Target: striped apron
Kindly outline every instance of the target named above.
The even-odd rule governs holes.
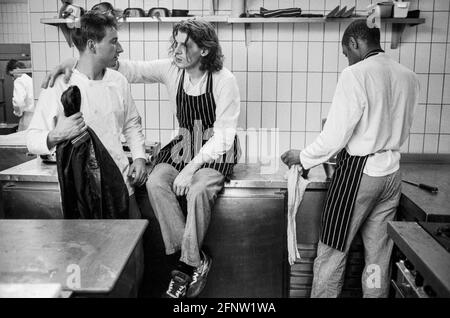
[[[346,239],[352,213],[363,172],[368,156],[350,156],[344,147],[337,156],[336,168],[329,187],[322,216],[320,241],[325,244],[333,248],[343,251],[345,247]]]
[[[201,148],[213,135],[213,127],[216,120],[216,105],[213,94],[213,88],[212,73],[208,73],[206,92],[198,96],[187,95],[184,91],[183,87],[185,71],[183,71],[178,87],[176,100],[177,112],[177,117],[179,124],[179,134],[163,148],[161,150],[155,159],[155,164],[164,163],[170,164],[180,171],[197,155]],[[203,164],[201,168],[211,168],[216,170],[223,174],[227,180],[232,173],[234,165],[238,162],[241,152],[237,135],[236,134],[233,146],[216,160],[212,162]]]
[[[363,156],[353,156],[349,155],[345,148],[338,153],[336,167],[328,190],[321,221],[321,231],[320,238],[321,242],[337,250],[344,251],[352,214],[366,161],[370,154]],[[376,49],[366,54],[363,60],[384,51],[380,49]]]

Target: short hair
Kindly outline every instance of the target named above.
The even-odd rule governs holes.
[[[26,65],[22,62],[15,59],[10,59],[12,60],[9,60],[6,66],[6,74],[9,75],[11,71],[12,71],[18,68],[23,69],[27,68],[26,67]]]
[[[173,54],[176,46],[175,36],[180,32],[187,33],[186,43],[191,38],[196,43],[199,48],[208,50],[209,51],[208,55],[201,57],[201,61],[200,70],[205,71],[213,72],[221,70],[223,67],[223,56],[221,47],[219,43],[218,37],[213,25],[207,21],[201,20],[188,19],[175,24],[173,28],[169,53]]]
[[[105,37],[107,28],[112,28],[117,29],[117,22],[113,15],[104,14],[97,10],[92,10],[85,13],[80,19],[80,27],[73,30],[71,36],[74,44],[80,52],[84,52],[86,48],[87,43],[89,39],[99,42]]]
[[[353,37],[355,40],[358,39],[365,41],[368,45],[373,46],[380,46],[380,32],[379,28],[374,27],[370,28],[367,25],[366,19],[359,19],[352,22],[346,29],[343,35],[342,40],[342,45],[348,46],[350,41],[350,37]]]

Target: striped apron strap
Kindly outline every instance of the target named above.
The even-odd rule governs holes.
[[[352,156],[344,149],[337,155],[337,160],[336,169],[332,179],[328,190],[322,217],[321,231],[320,240],[325,244],[340,251],[344,251],[347,235],[356,198],[359,188],[365,164],[367,160],[368,156]]]

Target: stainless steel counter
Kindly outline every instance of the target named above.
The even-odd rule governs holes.
[[[237,164],[232,175],[230,182],[225,184],[225,188],[267,188],[272,189],[283,188],[287,188],[287,181],[284,177],[287,171],[287,167],[282,163],[274,173],[265,173],[265,169],[257,164]],[[39,182],[58,182],[56,164],[48,164],[44,163],[38,158],[0,172],[0,181]],[[311,182],[308,186],[309,189],[327,189],[328,183],[322,166],[318,166],[310,170],[308,178]]]

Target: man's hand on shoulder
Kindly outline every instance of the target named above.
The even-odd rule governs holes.
[[[82,116],[82,112],[78,112],[70,116],[66,117],[62,114],[58,116],[56,125],[54,129],[48,134],[47,139],[47,144],[48,150],[52,148],[63,141],[72,139],[79,135],[87,129],[87,127]]]
[[[42,83],[41,88],[45,89],[49,87],[53,87],[54,84],[56,79],[60,74],[64,74],[64,78],[63,78],[65,83],[68,83],[72,75],[73,69],[76,64],[77,60],[74,58],[69,58],[54,68],[51,72],[47,74]]]

